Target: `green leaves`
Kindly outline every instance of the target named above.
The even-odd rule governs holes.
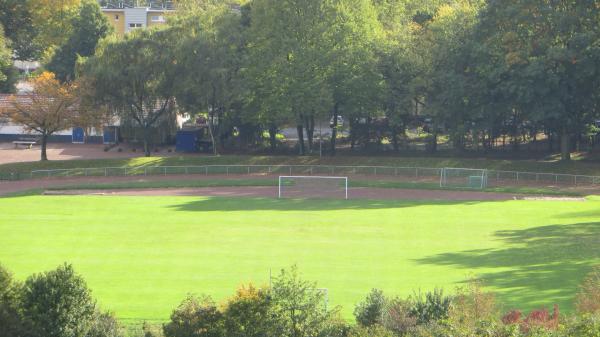
[[[95,303],[83,278],[75,273],[71,265],[64,264],[55,270],[31,276],[25,281],[22,304],[24,316],[31,328],[32,336],[47,337],[84,337],[91,326],[94,317]]]

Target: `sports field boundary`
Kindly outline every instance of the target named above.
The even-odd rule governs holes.
[[[338,165],[281,165],[210,165],[188,166],[149,166],[127,167],[102,167],[34,170],[27,174],[16,175],[12,180],[20,180],[55,177],[91,177],[132,176],[169,175],[319,175],[348,175],[381,176],[411,178],[416,181],[425,179],[438,179],[444,168],[389,166],[360,166]],[[537,172],[494,170],[486,170],[489,184],[493,186],[549,184],[559,186],[596,186],[600,184],[600,176]],[[453,167],[451,169],[462,169]]]

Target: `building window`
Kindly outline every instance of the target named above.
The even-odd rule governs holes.
[[[142,24],[140,23],[130,23],[129,26],[131,28],[141,28],[142,26]]]
[[[119,14],[115,15],[115,21],[118,21],[119,19],[119,15],[117,15]]]
[[[161,16],[152,16],[151,19],[152,22],[164,22],[165,20],[164,21],[164,16],[160,15]]]

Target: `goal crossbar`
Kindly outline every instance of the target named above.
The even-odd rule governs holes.
[[[301,176],[293,176],[287,175],[289,176],[279,176],[278,181],[278,197],[282,199],[282,186],[283,186],[282,182],[287,179],[293,180],[294,179],[304,180],[307,179],[311,179],[338,180],[343,181],[344,193],[344,198],[348,200],[348,177],[338,176],[305,176],[307,175]]]

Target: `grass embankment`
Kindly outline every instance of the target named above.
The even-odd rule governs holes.
[[[331,305],[343,305],[343,315],[350,319],[353,306],[375,286],[391,294],[410,295],[414,290],[444,287],[449,291],[471,274],[481,277],[490,289],[496,291],[505,308],[530,309],[559,303],[562,312],[572,309],[572,299],[582,278],[600,259],[597,243],[600,239],[600,201],[593,199],[583,202],[514,201],[498,202],[430,202],[351,200],[285,200],[254,198],[45,196],[44,196],[1,199],[2,215],[0,219],[0,261],[20,279],[35,272],[54,268],[65,261],[72,262],[87,280],[102,307],[113,311],[128,322],[167,319],[169,314],[188,293],[209,294],[219,301],[230,295],[242,283],[268,284],[269,271],[297,264],[307,279],[318,281],[320,287],[328,288]]]
[[[78,160],[16,163],[0,165],[0,174],[7,174],[12,172],[28,174],[33,170],[102,167],[130,167],[151,166],[220,165],[278,164],[287,165],[356,165],[379,166],[430,167],[450,167],[483,168],[498,170],[560,173],[594,175],[600,175],[600,165],[584,161],[563,162],[556,160],[512,160],[434,157],[406,157],[384,156],[367,157],[355,156],[323,157],[322,159],[312,156],[251,156],[229,155],[215,157],[202,155],[189,156],[155,157],[142,157],[123,159]]]

